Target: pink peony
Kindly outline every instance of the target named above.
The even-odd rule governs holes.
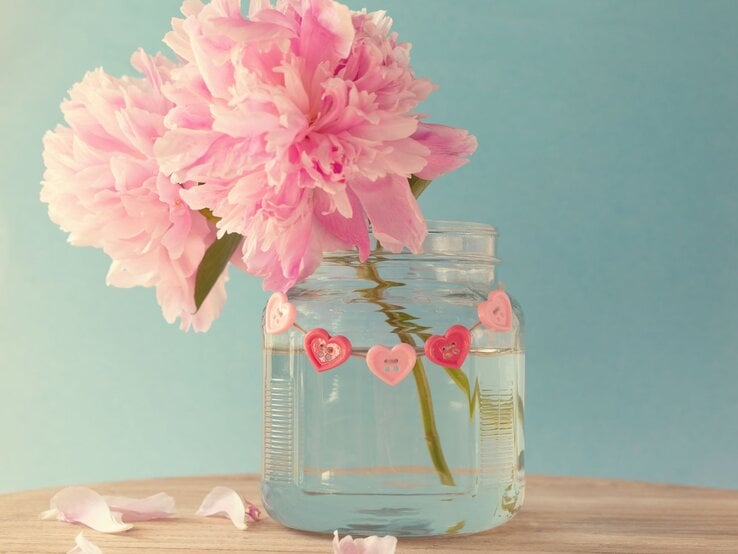
[[[69,234],[69,243],[80,246],[91,246],[103,249],[113,260],[107,278],[108,284],[120,287],[154,287],[165,317],[171,323],[179,316],[183,329],[207,330],[220,311],[225,300],[225,282],[228,276],[224,273],[199,312],[195,313],[193,293],[196,270],[207,248],[216,238],[215,227],[204,216],[190,208],[183,200],[184,192],[196,184],[186,181],[176,185],[160,172],[154,153],[154,143],[165,131],[164,120],[172,105],[160,92],[175,64],[160,56],[151,57],[140,51],[132,56],[132,65],[145,76],[138,79],[111,77],[100,69],[91,72],[70,90],[70,97],[61,106],[67,126],[59,126],[44,137],[44,160],[46,164],[41,199],[48,204],[50,218]]]
[[[205,6],[198,0],[185,0],[182,9],[184,19],[173,19],[173,29],[164,40],[182,60],[182,65],[171,70],[171,81],[161,89],[173,106],[164,121],[168,131],[156,142],[154,150],[163,172],[183,187],[175,190],[193,211],[208,208],[219,218],[218,231],[244,235],[241,254],[245,270],[264,278],[265,289],[284,291],[311,274],[327,251],[356,247],[362,260],[367,258],[370,249],[368,223],[384,247],[398,253],[403,247],[419,253],[427,231],[424,219],[407,183],[412,174],[430,180],[463,164],[476,147],[476,140],[464,131],[424,123],[414,110],[435,88],[428,80],[416,78],[409,64],[410,44],[400,43],[390,30],[392,21],[382,12],[353,12],[334,0],[278,0],[275,7],[267,0],[252,0],[248,20],[242,16],[239,0],[215,0]]]

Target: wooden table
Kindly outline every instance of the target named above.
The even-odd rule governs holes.
[[[554,477],[528,477],[525,507],[509,524],[478,535],[428,539],[400,539],[396,553],[419,552],[566,552],[669,553],[738,552],[738,491],[731,491],[609,480]],[[234,488],[258,504],[258,480],[256,476],[178,478],[112,483],[91,486],[100,493],[140,497],[163,491],[175,497],[180,518],[166,521],[137,523],[134,529],[121,535],[106,535],[85,529],[85,534],[107,554],[126,553],[159,554],[179,552],[210,553],[242,552],[247,553],[331,553],[331,537],[287,530],[267,518],[245,531],[238,531],[227,519],[197,518],[191,516],[206,493],[216,484]],[[48,506],[49,498],[59,489],[47,489],[0,496],[0,553],[64,553],[73,546],[81,527],[53,521],[41,521],[37,515]]]

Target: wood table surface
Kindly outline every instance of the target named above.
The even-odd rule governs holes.
[[[721,490],[599,479],[532,476],[527,479],[526,500],[522,511],[509,523],[491,531],[475,535],[425,539],[400,539],[396,553],[421,552],[459,553],[463,552],[670,553],[738,552],[738,491]],[[218,476],[147,480],[90,485],[100,493],[140,497],[164,491],[175,497],[179,516],[170,520],[136,523],[134,529],[122,534],[108,536],[85,528],[85,535],[107,554],[146,553],[331,553],[331,537],[291,531],[267,518],[240,532],[227,519],[195,518],[194,512],[205,495],[216,485],[232,487],[259,506],[258,480],[257,476]],[[59,488],[0,495],[0,553],[65,553],[74,546],[74,539],[83,527],[59,522],[39,520],[39,513],[48,508],[49,499]]]

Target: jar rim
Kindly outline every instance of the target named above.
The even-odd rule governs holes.
[[[494,225],[472,221],[454,220],[427,219],[426,222],[427,229],[429,234],[446,233],[450,233],[466,235],[481,234],[489,234],[496,238],[499,234]],[[369,234],[372,234],[372,226],[369,222],[368,227]]]
[[[426,222],[429,233],[437,233],[450,232],[468,234],[483,234],[490,233],[494,236],[498,235],[496,228],[489,224],[472,221],[450,220],[439,220],[429,219]]]
[[[444,259],[454,260],[458,262],[473,262],[496,263],[500,261],[495,257],[495,244],[498,234],[495,228],[489,224],[470,221],[440,220],[426,220],[428,232],[423,242],[422,252],[413,254],[404,249],[400,252],[394,253],[383,249],[381,255],[382,259],[425,261]],[[340,260],[343,265],[347,256],[356,256],[356,250],[338,250],[324,254],[324,261]],[[373,249],[377,239],[372,238],[372,256],[376,253]],[[371,225],[368,232],[372,232]]]

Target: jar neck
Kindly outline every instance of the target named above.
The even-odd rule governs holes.
[[[494,280],[497,261],[495,254],[496,231],[492,226],[466,222],[428,221],[428,234],[423,244],[422,254],[413,254],[405,251],[396,254],[373,245],[372,253],[366,263],[360,263],[356,251],[341,251],[327,254],[319,268],[301,287],[311,288],[327,281],[373,281],[378,284],[385,282],[401,283],[409,287],[414,282],[431,281],[468,286],[486,286]]]

